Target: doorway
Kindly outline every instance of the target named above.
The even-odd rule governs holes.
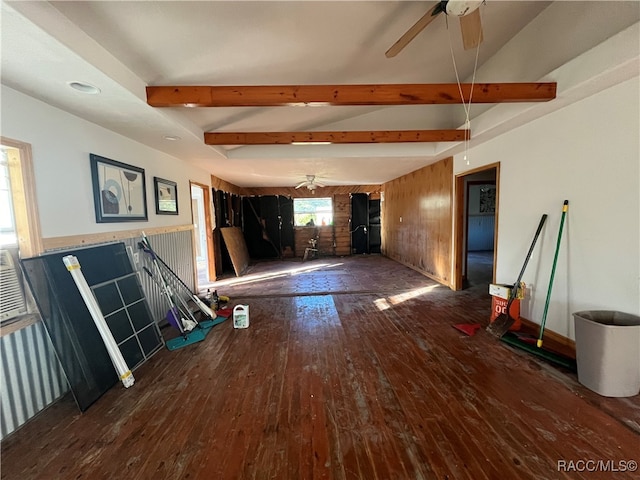
[[[216,280],[214,251],[213,244],[213,228],[212,213],[209,187],[195,182],[191,182],[192,220],[194,227],[194,248],[196,264],[197,281],[197,285],[203,285],[212,282]]]
[[[495,163],[456,176],[456,203],[455,256],[454,289],[459,290],[472,287],[485,288],[495,280],[495,261],[497,238],[497,212],[499,185],[499,164]]]
[[[351,195],[351,242],[353,254],[377,254],[381,253],[381,203],[379,194],[355,193]]]

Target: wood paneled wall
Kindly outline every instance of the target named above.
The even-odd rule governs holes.
[[[241,188],[242,195],[281,195],[293,198],[334,197],[336,195],[341,195],[355,193],[379,193],[381,190],[381,185],[345,185],[341,186],[328,186],[319,188],[312,192],[305,188],[296,189],[293,187],[267,187]]]
[[[351,255],[351,236],[350,229],[351,207],[351,199],[348,193],[342,194],[335,194],[333,198],[334,228],[335,255],[340,256]]]
[[[421,272],[446,285],[451,286],[452,232],[453,179],[453,159],[451,157],[415,171],[384,184],[384,199],[381,203],[382,221],[382,252],[387,256]]]
[[[213,189],[233,194],[240,195],[242,194],[242,188],[230,183],[215,176],[211,174],[211,185]]]
[[[334,256],[333,239],[333,226],[325,226],[305,227],[294,227],[295,247],[295,253],[296,257],[303,257],[306,248],[310,246],[309,240],[317,235],[318,241],[317,246],[320,256]]]
[[[211,178],[213,188],[219,190],[244,196],[266,196],[279,195],[294,198],[333,197],[334,226],[319,227],[319,249],[321,255],[333,255],[342,256],[351,254],[351,201],[350,194],[355,193],[368,193],[372,199],[379,198],[383,185],[366,185],[330,186],[319,188],[314,193],[304,188],[296,189],[292,187],[257,187],[251,188],[239,187],[213,176]],[[296,227],[294,232],[295,238],[295,257],[303,257],[305,249],[309,246],[308,240],[313,236],[313,230],[307,227]]]
[[[306,248],[309,247],[309,240],[318,232],[318,244],[319,254],[323,256],[344,256],[351,255],[351,235],[350,230],[351,208],[351,199],[349,193],[341,193],[333,195],[333,225],[329,226],[305,227],[296,227],[294,231],[295,241],[295,254],[298,258],[303,256]]]

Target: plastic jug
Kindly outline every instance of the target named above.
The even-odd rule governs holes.
[[[233,324],[234,328],[248,328],[249,324],[249,305],[236,305],[233,310]]]

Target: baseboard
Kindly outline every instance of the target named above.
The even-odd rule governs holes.
[[[545,329],[543,339],[544,345],[550,349],[574,359],[576,358],[576,350],[575,341],[569,338],[563,336],[551,330]],[[520,317],[522,326],[520,332],[538,336],[540,328],[539,324],[522,317]]]

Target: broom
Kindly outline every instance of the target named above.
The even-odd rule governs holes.
[[[538,349],[542,347],[543,337],[552,289],[561,242],[564,222],[568,209],[568,200],[565,200],[563,204],[563,209],[560,223],[558,236],[551,273],[544,310],[539,333],[537,344]]]

